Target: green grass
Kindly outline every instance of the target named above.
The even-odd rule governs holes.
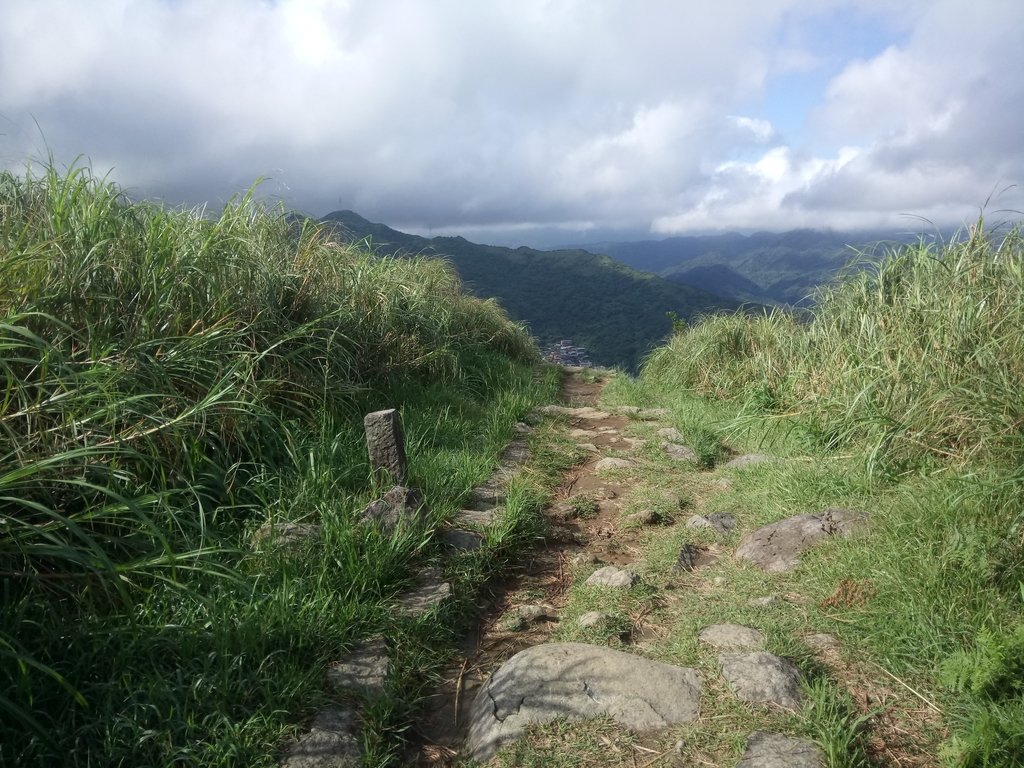
[[[554,394],[554,374],[535,380],[537,354],[528,335],[493,303],[466,296],[449,264],[431,259],[387,259],[334,241],[327,230],[301,225],[243,195],[216,217],[128,201],[116,187],[79,166],[62,173],[48,165],[20,176],[0,173],[0,581],[0,763],[23,765],[274,765],[282,744],[325,699],[324,664],[374,632],[411,638],[398,660],[394,689],[368,709],[368,762],[392,760],[428,672],[445,655],[451,629],[405,625],[387,607],[417,566],[440,557],[430,533],[492,469],[516,419]],[[408,443],[412,483],[423,488],[432,520],[388,538],[353,524],[355,515],[374,494],[362,437],[362,413],[384,407],[400,407]],[[491,560],[456,573],[467,596],[530,537],[541,490],[520,490],[504,535],[490,549]],[[268,521],[316,522],[324,528],[319,542],[288,549],[260,542],[256,532]]]
[[[651,356],[637,381],[619,381],[605,393],[612,402],[671,406],[673,422],[684,434],[700,427],[736,452],[755,450],[779,457],[777,461],[730,474],[728,489],[708,496],[703,510],[737,512],[743,523],[728,541],[758,525],[827,506],[849,506],[864,510],[870,520],[864,533],[811,551],[794,574],[769,580],[742,570],[724,575],[731,588],[750,595],[763,591],[801,593],[808,602],[803,621],[837,636],[848,655],[879,675],[872,685],[895,687],[897,678],[929,701],[928,716],[913,726],[917,749],[952,766],[1017,766],[1024,732],[1024,692],[1018,684],[1024,658],[1019,629],[1024,618],[1024,505],[1022,487],[1024,403],[1019,384],[1024,378],[1020,328],[1024,326],[1024,256],[1021,232],[986,233],[981,223],[966,236],[942,247],[912,245],[822,293],[812,316],[799,319],[777,311],[761,317],[722,316],[685,329]],[[849,745],[858,743],[861,713],[818,691],[818,723],[807,725],[823,746],[839,740],[834,764],[863,764]],[[864,586],[864,600],[830,605],[829,598],[846,578]],[[678,541],[665,545],[666,564]]]

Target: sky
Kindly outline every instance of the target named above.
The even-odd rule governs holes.
[[[85,162],[133,196],[216,210],[259,181],[258,195],[314,216],[345,208],[399,229],[424,234],[459,234],[482,242],[539,245],[726,231],[893,228],[907,231],[1020,218],[1024,205],[1024,1],[1013,0],[290,0],[0,0],[0,167],[19,172],[51,155],[59,166]]]

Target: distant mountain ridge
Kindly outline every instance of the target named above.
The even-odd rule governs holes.
[[[441,256],[451,261],[470,290],[481,298],[496,297],[512,318],[526,323],[541,345],[568,338],[588,350],[593,363],[635,370],[646,354],[671,334],[672,325],[666,314],[672,312],[689,321],[700,315],[738,308],[739,300],[723,299],[703,289],[663,279],[584,249],[539,250],[523,247],[514,249],[473,243],[461,237],[425,237],[404,233],[379,223],[371,222],[354,212],[345,210],[331,213],[321,219],[348,242],[369,239],[374,249],[383,254],[421,254]]]
[[[749,235],[730,233],[715,235],[673,237],[660,240],[594,243],[582,246],[594,252],[606,254],[626,265],[656,274],[670,281],[694,286],[734,301],[770,304],[801,304],[820,286],[832,282],[845,267],[859,258],[879,259],[887,248],[919,240],[917,235],[878,231],[842,231],[799,229],[781,233],[759,232]]]

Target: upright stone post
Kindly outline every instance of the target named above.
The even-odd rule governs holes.
[[[403,435],[399,415],[395,408],[368,413],[364,418],[364,427],[372,473],[376,475],[381,471],[387,473],[396,485],[405,486],[408,481],[408,470]]]

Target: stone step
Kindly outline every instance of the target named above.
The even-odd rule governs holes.
[[[397,610],[402,616],[418,617],[430,611],[451,596],[452,591],[450,583],[444,581],[443,575],[439,569],[433,568],[426,568],[419,575],[418,584],[400,597],[397,602]]]
[[[484,510],[472,509],[463,509],[458,511],[452,520],[453,524],[459,527],[464,527],[484,529],[493,524],[500,515],[504,512],[504,507],[493,507]]]
[[[287,750],[281,764],[283,768],[356,768],[363,765],[362,754],[362,741],[357,714],[353,709],[328,708],[320,711],[313,719],[310,730],[301,737]]]
[[[365,695],[383,693],[384,685],[390,669],[390,660],[384,638],[376,637],[358,646],[350,653],[332,663],[327,669],[327,682],[337,692],[354,692]]]
[[[477,532],[460,529],[451,529],[440,532],[439,539],[443,546],[456,552],[467,552],[479,550],[483,543],[483,537]]]

